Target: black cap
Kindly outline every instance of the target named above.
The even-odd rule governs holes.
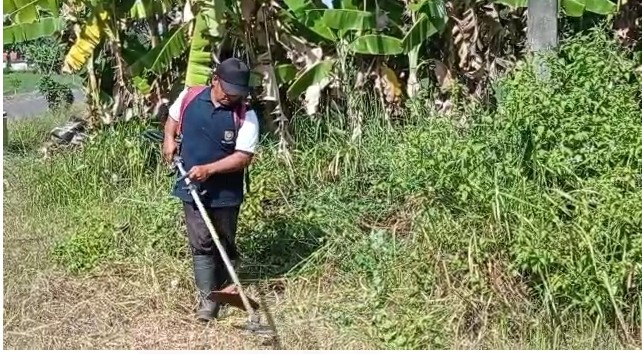
[[[217,67],[216,74],[221,84],[222,89],[226,94],[238,96],[247,96],[249,89],[250,71],[248,66],[242,61],[236,58],[230,58],[221,62]]]

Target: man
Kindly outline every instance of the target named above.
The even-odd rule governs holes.
[[[248,66],[240,60],[233,58],[221,62],[209,85],[191,99],[183,109],[180,124],[182,139],[179,154],[190,179],[199,184],[199,191],[204,194],[201,198],[215,229],[230,259],[234,262],[238,257],[235,244],[237,221],[244,191],[244,169],[249,166],[258,144],[259,130],[257,117],[254,111],[248,109],[240,127],[234,116],[235,111],[244,101],[249,91],[250,72]],[[228,274],[221,256],[184,182],[178,180],[172,194],[182,200],[193,263],[195,282],[200,294],[200,307],[197,311],[198,320],[210,321],[218,316],[220,305],[206,298],[212,290],[220,290],[228,279]],[[181,116],[181,103],[190,96],[186,88],[169,109],[170,118],[165,125],[163,151],[166,160],[170,162],[177,150],[176,137]]]

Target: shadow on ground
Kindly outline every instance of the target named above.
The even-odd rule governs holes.
[[[240,271],[240,278],[257,281],[278,278],[286,274],[316,251],[320,246],[319,240],[323,238],[324,232],[316,225],[294,217],[279,216],[271,219],[258,230],[253,230],[247,235],[238,235],[238,246],[242,255]]]

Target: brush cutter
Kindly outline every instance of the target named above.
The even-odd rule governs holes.
[[[200,198],[197,186],[190,180],[180,157],[174,156],[173,166],[178,169],[180,173],[179,181],[183,179],[196,204],[201,216],[203,219],[224,262],[226,268],[233,283],[222,290],[216,291],[212,291],[208,298],[212,301],[217,301],[221,303],[226,303],[238,308],[243,309],[248,313],[248,320],[243,329],[258,334],[274,334],[273,330],[267,326],[261,325],[258,310],[260,306],[257,302],[246,296],[238,277],[230,260],[221,243],[217,234]]]

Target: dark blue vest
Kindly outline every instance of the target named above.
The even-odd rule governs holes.
[[[211,99],[211,88],[206,88],[186,106],[182,123],[182,138],[180,150],[180,155],[183,160],[186,171],[197,165],[208,164],[231,155],[235,150],[237,132],[232,109],[224,106],[215,106]],[[243,201],[243,187],[244,175],[243,171],[224,174],[215,174],[205,181],[199,184],[199,191],[205,192],[201,199],[206,207],[216,207],[239,206]],[[174,185],[173,195],[187,202],[193,202],[192,197],[186,187],[185,183],[182,179]]]

